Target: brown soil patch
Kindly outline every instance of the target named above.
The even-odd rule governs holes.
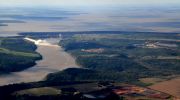
[[[170,80],[158,83],[154,85],[150,86],[150,88],[156,90],[164,92],[172,95],[176,97],[180,98],[180,77]]]

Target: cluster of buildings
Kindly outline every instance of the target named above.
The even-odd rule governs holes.
[[[156,42],[152,41],[148,41],[143,44],[134,44],[135,47],[150,48],[175,48],[178,46],[176,44],[164,43]]]

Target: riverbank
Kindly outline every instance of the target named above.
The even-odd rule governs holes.
[[[67,68],[74,68],[78,67],[74,59],[71,55],[67,53],[59,46],[56,44],[60,41],[57,39],[49,39],[45,40],[52,44],[53,45],[47,45],[49,46],[43,45],[37,45],[37,47],[38,47],[36,51],[42,55],[43,59],[39,61],[35,62],[37,63],[35,66],[23,71],[19,72],[14,72],[10,74],[0,76],[0,86],[5,85],[16,83],[26,82],[30,82],[39,81],[43,79],[47,74],[57,72]]]

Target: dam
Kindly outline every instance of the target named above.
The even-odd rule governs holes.
[[[58,45],[54,45],[50,43],[45,40],[40,39],[36,40],[31,38],[26,37],[23,39],[31,42],[32,42],[37,45],[48,46],[53,46],[60,47]]]

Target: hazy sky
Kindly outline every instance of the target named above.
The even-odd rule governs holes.
[[[47,6],[45,5],[52,6],[81,6],[81,5],[85,6],[89,5],[88,6],[100,5],[102,6],[113,5],[152,5],[150,4],[155,5],[162,5],[169,4],[167,5],[172,4],[179,4],[180,6],[180,0],[0,0],[0,5],[3,6],[22,5],[20,6],[24,5],[33,6],[31,5],[38,6]]]

